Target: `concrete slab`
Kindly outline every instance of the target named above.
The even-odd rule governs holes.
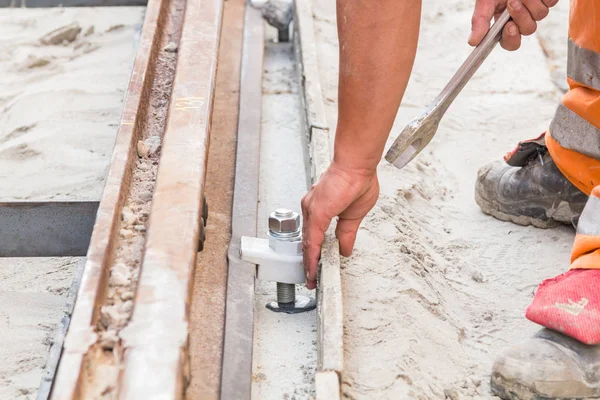
[[[53,201],[41,202],[17,201],[19,202],[0,202],[0,257],[47,257],[84,256],[87,252],[99,202],[74,201],[68,202]]]

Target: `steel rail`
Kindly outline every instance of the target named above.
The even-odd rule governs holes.
[[[228,274],[223,359],[221,382],[221,400],[249,400],[251,395],[254,310],[254,289],[256,269],[255,265],[241,260],[239,245],[242,236],[257,236],[257,219],[260,143],[264,38],[264,24],[260,10],[254,9],[247,1],[244,22],[240,90],[240,100],[232,217],[232,234],[228,252],[229,270]]]
[[[132,320],[122,335],[126,351],[122,398],[143,400],[151,398],[174,399],[182,397],[189,378],[188,353],[188,330],[192,288],[196,258],[202,238],[204,204],[203,199],[210,138],[223,7],[223,0],[189,0],[186,4],[172,95],[152,208],[140,280],[136,296]]]
[[[109,367],[123,372],[111,377],[115,382],[105,387],[112,396],[127,399],[182,398],[187,380],[187,329],[192,281],[197,253],[201,247],[205,206],[203,195],[221,27],[223,0],[182,1],[174,0],[149,0],[142,33],[130,80],[106,182],[90,242],[82,279],[51,395],[52,399],[72,399],[89,398],[103,378],[103,368],[96,368],[103,362],[118,363]],[[137,282],[131,321],[119,333],[118,353],[115,348],[112,361],[98,344],[100,311],[108,301],[111,267],[122,248],[132,244],[119,231],[124,204],[132,201],[132,191],[142,158],[138,141],[152,128],[154,109],[167,99],[169,108],[148,221],[140,232],[147,231],[145,244],[135,263],[141,263],[140,276]],[[163,70],[175,68],[172,93],[155,93],[157,85],[171,85],[160,81],[169,75],[156,75],[162,49],[171,40],[179,44],[176,59],[160,66]],[[176,16],[184,13],[183,22]]]
[[[147,8],[141,37],[125,99],[110,166],[88,250],[86,262],[71,321],[65,340],[59,366],[51,394],[51,399],[75,399],[80,397],[82,388],[82,371],[88,349],[98,340],[94,328],[99,318],[99,309],[105,298],[110,265],[114,253],[124,198],[130,187],[132,170],[136,159],[136,139],[140,137],[143,126],[144,114],[148,106],[154,75],[153,65],[160,50],[161,32],[165,22],[169,0],[151,0]]]

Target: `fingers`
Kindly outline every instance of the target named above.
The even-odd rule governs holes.
[[[543,0],[543,3],[549,8],[551,8],[555,6],[558,2],[558,0]]]
[[[548,15],[549,11],[548,6],[546,6],[542,0],[522,0],[523,5],[527,8],[532,18],[536,21],[540,21]]]
[[[352,249],[353,249],[359,227],[363,219],[346,219],[340,218],[337,224],[336,231],[336,235],[339,242],[339,246],[340,254],[345,257],[349,257],[352,253]]]
[[[504,28],[501,41],[502,47],[508,50],[515,50],[520,47],[521,39],[519,35],[527,36],[533,34],[537,28],[537,22],[543,19],[549,14],[549,9],[557,4],[558,0],[508,0],[506,4],[512,19]],[[478,45],[488,31],[491,19],[495,14],[499,15],[501,8],[496,7],[496,1],[492,0],[477,0],[472,20],[472,28],[468,43],[472,46]]]
[[[472,27],[468,42],[469,45],[474,46],[478,45],[489,30],[491,20],[494,14],[496,8],[495,1],[491,0],[477,0],[471,22]]]
[[[306,197],[302,200],[303,224],[303,255],[304,269],[306,277],[306,287],[313,290],[316,286],[316,278],[318,263],[319,263],[321,247],[324,240],[324,230],[321,226],[328,226],[330,221],[322,221],[324,217],[314,214],[310,212],[309,202]]]
[[[517,50],[521,44],[521,35],[517,26],[513,21],[509,21],[505,26],[503,30],[502,35],[500,42],[501,46],[506,50],[511,51]]]
[[[512,19],[517,26],[519,31],[522,35],[527,36],[533,34],[537,28],[537,24],[527,8],[521,0],[508,0],[507,7],[512,18]]]

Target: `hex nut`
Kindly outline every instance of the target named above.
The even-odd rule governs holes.
[[[297,212],[292,212],[284,216],[280,209],[276,211],[271,213],[269,217],[268,226],[269,224],[269,230],[274,233],[293,233],[299,231],[301,224],[300,216]]]

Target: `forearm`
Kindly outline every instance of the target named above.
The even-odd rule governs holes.
[[[408,82],[415,56],[420,22],[421,0],[337,0],[337,14],[340,58],[338,100],[339,105],[338,122],[335,141],[334,161],[339,164],[354,169],[374,171],[381,157],[382,153]]]

